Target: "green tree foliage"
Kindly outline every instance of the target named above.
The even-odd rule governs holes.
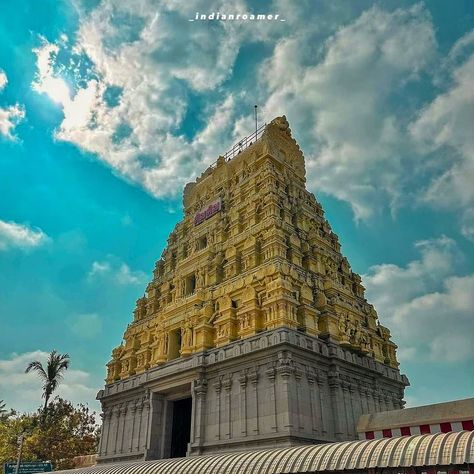
[[[40,361],[33,361],[28,364],[25,371],[27,373],[33,371],[37,373],[43,383],[43,398],[45,399],[44,406],[45,411],[49,401],[49,400],[53,392],[57,389],[65,371],[69,368],[70,358],[68,354],[60,354],[54,350],[49,355],[45,369]]]
[[[48,405],[46,410],[40,410],[32,414],[13,414],[0,420],[0,463],[9,462],[16,460],[18,449],[17,439],[21,433],[26,433],[22,457],[24,461],[52,461],[54,469],[66,469],[74,467],[73,458],[77,456],[97,453],[99,429],[95,422],[94,413],[90,412],[87,406],[80,404],[75,407],[69,402],[57,397]]]
[[[11,409],[9,411],[6,407],[6,403],[3,401],[5,400],[0,400],[0,422],[5,420],[10,416],[14,415],[15,413],[15,411]]]

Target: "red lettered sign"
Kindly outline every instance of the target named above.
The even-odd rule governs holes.
[[[197,225],[201,223],[214,215],[222,209],[222,204],[220,199],[211,203],[205,208],[201,211],[196,213],[195,217],[194,218],[194,224]]]

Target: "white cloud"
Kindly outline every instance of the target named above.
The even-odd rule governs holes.
[[[59,51],[59,46],[48,42],[42,37],[42,46],[33,50],[37,57],[37,70],[36,78],[31,87],[38,92],[46,94],[56,102],[65,105],[70,101],[70,91],[65,81],[59,77],[56,77],[54,70],[55,59]]]
[[[379,207],[389,202],[396,207],[400,198],[407,164],[403,160],[406,139],[403,127],[403,118],[398,116],[390,102],[406,83],[417,78],[433,58],[436,48],[433,25],[429,16],[420,4],[409,9],[387,12],[374,7],[327,39],[321,61],[315,65],[306,66],[308,50],[312,46],[305,34],[281,41],[277,44],[273,56],[261,67],[261,75],[271,93],[265,106],[265,116],[273,116],[286,112],[302,140],[308,158],[307,163],[310,186],[350,203],[357,218],[367,218]]]
[[[35,360],[39,360],[45,365],[49,353],[39,350],[19,354],[15,353],[11,354],[8,358],[0,359],[0,388],[1,398],[5,400],[8,408],[13,408],[20,411],[33,411],[43,404],[41,382],[35,373],[24,374],[25,369],[29,362]],[[99,404],[95,400],[97,389],[89,386],[90,380],[90,376],[87,372],[71,368],[65,372],[63,380],[54,395],[58,395],[74,403],[83,403],[87,402],[92,409],[99,410]]]
[[[125,263],[120,261],[121,260],[114,256],[108,256],[106,260],[100,261],[94,261],[88,274],[88,279],[92,281],[97,278],[105,278],[110,279],[116,283],[122,285],[136,285],[145,284],[147,280],[147,276],[144,272],[140,271],[131,270],[129,266]]]
[[[0,251],[13,247],[26,248],[30,248],[40,246],[49,240],[49,238],[41,229],[29,227],[29,226],[10,221],[6,221],[0,220]]]
[[[68,141],[96,155],[126,179],[141,185],[156,197],[180,194],[183,185],[216,159],[223,146],[223,134],[229,141],[233,125],[233,100],[229,96],[214,102],[207,111],[209,125],[192,141],[176,132],[186,113],[189,88],[199,94],[214,91],[230,74],[245,32],[235,25],[222,23],[204,27],[188,22],[189,11],[203,10],[201,2],[189,2],[185,10],[172,2],[163,2],[159,9],[151,0],[140,0],[129,6],[115,0],[107,0],[87,14],[83,14],[74,50],[75,54],[92,60],[94,73],[74,91],[63,84],[58,88],[62,67],[56,58],[63,44],[52,44],[45,41],[36,49],[38,74],[33,86],[35,90],[46,93],[59,102],[64,109],[64,119],[56,133],[57,139]],[[205,6],[211,10],[217,10],[225,4],[217,1]],[[109,91],[115,88],[117,96],[113,104],[107,99]],[[178,26],[182,34],[175,34]],[[240,2],[233,2],[238,9]]]
[[[472,79],[474,75],[474,54],[461,54],[474,44],[474,32],[470,32],[458,41],[453,48],[448,58],[447,62],[450,74],[450,84],[446,91],[438,95],[432,102],[425,106],[411,126],[409,131],[422,150],[427,153],[432,153],[443,171],[429,185],[421,199],[425,202],[437,207],[454,210],[460,210],[462,214],[461,223],[461,230],[466,237],[474,239],[472,209],[474,201],[474,134],[472,130],[474,121],[474,90],[472,86]]]
[[[146,273],[139,271],[132,271],[129,266],[123,263],[120,267],[116,276],[118,282],[125,285],[130,284],[139,284],[143,283],[146,278]]]
[[[421,258],[410,262],[404,267],[392,264],[374,265],[363,278],[369,300],[374,303],[382,319],[392,331],[396,342],[400,347],[400,360],[421,359],[425,358],[439,362],[456,362],[474,357],[474,350],[471,339],[474,331],[474,320],[471,315],[474,304],[474,274],[463,276],[456,275],[455,271],[461,257],[455,243],[451,239],[443,238],[424,241],[416,243]]]
[[[399,306],[393,317],[393,322],[399,330],[405,330],[404,342],[412,345],[413,352],[411,356],[423,357],[423,351],[427,348],[427,354],[430,359],[439,362],[445,361],[452,362],[467,360],[474,357],[474,349],[472,345],[472,335],[474,331],[474,322],[472,316],[472,308],[474,304],[474,275],[460,277],[449,277],[444,282],[443,289],[439,292],[434,292],[419,296]]]
[[[284,1],[275,0],[275,8],[285,14],[291,35],[281,28],[267,26],[249,31],[245,26],[223,22],[200,24],[186,21],[196,11],[217,11],[231,8],[221,0],[204,3],[200,0],[189,1],[185,9],[174,1],[137,0],[125,5],[118,0],[105,0],[96,7],[80,14],[80,27],[74,45],[66,37],[53,44],[44,41],[36,50],[38,74],[32,86],[39,92],[48,94],[63,107],[64,118],[56,132],[56,138],[73,143],[106,163],[124,179],[142,186],[155,197],[174,196],[237,138],[252,130],[252,117],[242,113],[244,103],[254,102],[253,89],[260,99],[262,116],[267,120],[283,113],[287,115],[306,154],[309,187],[350,203],[357,219],[367,219],[388,205],[393,213],[402,206],[418,205],[412,194],[419,194],[420,182],[431,180],[424,204],[444,197],[444,203],[463,201],[463,210],[474,199],[468,185],[474,168],[469,160],[458,158],[450,165],[439,166],[442,160],[430,153],[443,145],[453,146],[463,156],[471,153],[472,139],[469,134],[471,90],[467,86],[472,66],[468,60],[460,67],[459,59],[472,40],[470,33],[460,40],[446,58],[439,58],[433,23],[427,8],[422,4],[390,11],[375,6],[353,19],[355,9],[340,9],[332,2],[321,2],[320,10],[314,14],[311,2],[301,2],[289,9]],[[231,77],[240,48],[252,42],[265,42],[274,49],[269,58],[237,90],[228,88],[225,81]],[[410,85],[432,73],[435,60],[446,69],[454,68],[452,88],[416,115],[421,103],[411,93]],[[189,111],[194,107],[189,96],[198,96],[203,107],[195,113],[204,125],[192,138],[180,132]],[[76,83],[68,85],[61,76],[64,69],[76,77]],[[69,65],[58,60],[63,50],[76,58]],[[463,223],[464,234],[471,236],[470,219],[466,216]],[[233,10],[247,10],[245,1],[233,2]],[[427,178],[426,167],[433,173]]]
[[[24,119],[25,115],[25,110],[18,104],[13,105],[2,108],[0,106],[0,135],[3,135],[6,139],[11,140],[17,140],[13,132],[13,131],[18,124]]]
[[[455,262],[458,259],[456,245],[454,241],[446,237],[432,240],[420,241],[415,244],[421,255],[419,260],[410,261],[404,268],[394,264],[387,264],[375,265],[370,268],[369,274],[364,277],[370,292],[375,294],[376,299],[374,302],[377,308],[383,308],[383,314],[392,315],[401,302],[408,301],[418,295],[428,292],[440,281],[451,273]],[[388,292],[387,288],[392,288]]]
[[[4,89],[8,82],[8,79],[6,74],[1,68],[0,70],[0,91],[2,91]]]
[[[474,241],[474,210],[472,207],[465,209],[462,215],[461,224],[461,233],[468,239]]]
[[[72,332],[81,337],[91,339],[95,337],[102,332],[102,319],[98,314],[94,313],[89,314],[82,314],[76,315],[70,318],[71,324],[71,328]]]
[[[111,269],[110,263],[106,262],[102,262],[94,261],[92,265],[91,269],[88,275],[89,277],[93,277],[100,274],[107,272],[109,272]]]
[[[17,104],[4,107],[0,107],[0,135],[7,139],[13,141],[17,139],[13,132],[16,126],[23,120],[25,116],[25,112],[23,107]],[[0,68],[0,92],[6,87],[8,80],[6,73]]]

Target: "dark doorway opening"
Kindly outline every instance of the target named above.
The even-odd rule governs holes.
[[[173,402],[173,412],[170,458],[182,457],[185,457],[187,452],[188,444],[190,441],[191,419],[192,405],[192,398],[187,398],[179,400]]]

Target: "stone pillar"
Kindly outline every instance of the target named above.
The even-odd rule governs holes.
[[[230,376],[223,380],[223,386],[225,390],[225,410],[227,418],[226,429],[226,434],[225,432],[226,439],[232,439],[232,412],[231,401],[232,381],[232,377]]]
[[[196,418],[196,398],[194,390],[194,380],[191,384],[191,415],[190,436],[190,442],[191,444],[195,443]]]
[[[145,432],[143,438],[142,445],[142,449],[145,450],[148,448],[147,444],[148,440],[148,436],[150,427],[150,401],[149,396],[150,398],[149,392],[143,402],[143,412],[142,414],[143,422],[145,425]]]
[[[107,415],[108,420],[107,425],[108,426],[107,433],[106,443],[104,447],[104,454],[108,456],[109,455],[113,454],[114,444],[114,421],[115,423],[114,414],[115,416],[114,410],[114,406],[110,406],[107,410]]]
[[[112,407],[111,409],[109,425],[110,426],[109,431],[110,429],[109,438],[109,444],[108,453],[109,455],[114,454],[116,446],[117,421],[117,411],[116,407]]]
[[[318,391],[316,390],[315,377],[314,372],[307,370],[306,375],[308,384],[309,394],[309,399],[311,422],[311,431],[316,434],[319,430],[318,423],[318,401],[314,399],[318,396],[317,395]]]
[[[396,400],[395,396],[391,391],[389,395],[390,399],[390,409],[393,410],[397,409]]]
[[[276,415],[274,419],[278,419],[278,414],[282,415],[281,416],[283,428],[291,429],[293,426],[293,417],[297,416],[297,409],[295,406],[295,386],[290,383],[291,376],[295,371],[295,369],[290,358],[284,354],[280,353],[278,354],[279,359],[277,367],[277,372],[281,378],[282,382],[281,388],[279,391],[280,397],[275,411]],[[274,390],[276,388],[274,380],[273,381]]]
[[[192,440],[197,446],[201,447],[205,440],[206,412],[207,383],[207,380],[203,378],[199,378],[193,382],[194,404],[193,416],[194,422],[192,433]]]
[[[100,456],[105,456],[108,451],[108,444],[110,429],[110,423],[112,414],[112,410],[109,408],[104,408],[103,413],[101,416],[103,420],[101,438],[99,452]]]
[[[359,381],[354,381],[354,383],[353,387],[355,391],[356,395],[356,410],[359,418],[362,413],[363,415],[363,396],[361,388],[361,385]]]
[[[112,449],[108,452],[111,454],[115,454],[117,451],[117,444],[118,432],[120,420],[120,410],[117,404],[112,409],[112,415],[110,418],[110,429],[111,433],[110,440],[112,444]]]
[[[239,377],[240,391],[240,411],[239,415],[240,421],[240,432],[241,436],[246,437],[247,435],[247,389],[246,391],[247,385],[247,376],[245,373],[241,373]]]
[[[148,411],[147,424],[145,443],[146,448],[145,459],[156,459],[161,451],[161,445],[163,441],[161,434],[162,432],[164,420],[164,409],[165,397],[158,393],[150,392],[149,399],[145,401],[145,407],[148,402],[149,407]]]
[[[141,399],[137,402],[136,411],[136,416],[138,421],[137,434],[136,447],[136,451],[140,451],[141,444],[140,444],[142,429],[142,420],[143,404],[143,400]]]
[[[351,432],[352,416],[350,409],[350,394],[349,383],[345,380],[341,382],[341,386],[343,398],[344,410],[343,409],[344,415],[344,433],[347,438]]]
[[[386,411],[386,409],[384,403],[384,399],[383,395],[380,390],[381,389],[377,389],[377,394],[378,406],[378,410],[379,412]]]
[[[122,423],[121,432],[119,436],[120,440],[120,453],[124,453],[124,447],[126,422],[127,408],[127,402],[126,402],[121,405],[120,410],[120,417],[122,421]]]
[[[298,431],[304,431],[304,415],[303,408],[301,405],[301,393],[302,395],[301,384],[302,373],[300,369],[296,369],[294,374],[295,376],[296,405],[298,424]]]
[[[132,401],[130,406],[129,408],[131,415],[131,429],[129,443],[129,449],[128,449],[130,453],[134,450],[133,442],[135,435],[136,414],[136,405],[135,401]]]
[[[258,379],[259,375],[257,370],[253,370],[248,373],[248,379],[251,384],[252,390],[252,401],[250,406],[253,406],[253,410],[252,410],[250,418],[253,419],[253,426],[252,431],[254,435],[259,434],[259,410],[258,387]]]
[[[352,427],[349,433],[355,438],[357,438],[357,422],[360,415],[358,407],[360,407],[356,399],[357,393],[356,387],[354,383],[350,383],[349,387],[350,407],[350,411],[352,415]]]
[[[341,387],[341,381],[339,377],[339,373],[337,371],[333,371],[329,373],[329,384],[331,400],[331,403],[334,421],[334,433],[336,441],[339,441],[343,439],[344,427],[344,411],[342,394]]]
[[[365,386],[360,385],[359,392],[360,390],[361,396],[361,400],[362,414],[368,414],[370,413],[370,409],[368,399],[368,392]]]
[[[378,395],[377,391],[375,388],[371,388],[371,394],[373,402],[374,410],[374,412],[378,412],[380,411]]]
[[[123,435],[122,448],[122,454],[129,453],[130,440],[132,435],[133,415],[131,408],[134,402],[127,401],[125,404],[126,413],[125,416],[125,427]]]
[[[98,452],[99,457],[103,455],[103,447],[105,438],[104,436],[106,427],[105,424],[105,411],[103,411],[100,415],[102,422],[101,434],[99,443]]]
[[[372,413],[374,413],[378,411],[377,401],[376,398],[376,394],[373,388],[370,388],[368,389],[369,393],[369,400],[371,403],[372,409]]]
[[[367,401],[367,412],[368,414],[373,413],[376,411],[375,407],[375,403],[373,400],[372,394],[372,390],[371,389],[367,387],[365,390]]]
[[[272,421],[271,432],[278,432],[277,411],[277,404],[276,389],[275,382],[276,370],[273,366],[265,370],[271,386],[271,398],[270,402],[272,409]]]
[[[214,387],[216,394],[216,424],[217,428],[215,436],[218,441],[221,437],[221,390],[222,386],[220,378],[219,380],[214,383]]]
[[[163,420],[162,427],[160,435],[160,450],[161,450],[159,458],[161,459],[170,457],[171,440],[173,415],[174,409],[173,402],[164,398],[163,401]]]
[[[392,409],[390,401],[390,397],[388,392],[386,391],[385,390],[383,395],[384,399],[384,411],[388,411]]]
[[[325,384],[327,380],[325,375],[322,373],[318,373],[317,380],[316,379],[317,385],[317,389],[319,408],[319,414],[321,425],[320,431],[324,437],[327,433],[327,424],[325,420],[324,406],[323,399],[323,391]]]

